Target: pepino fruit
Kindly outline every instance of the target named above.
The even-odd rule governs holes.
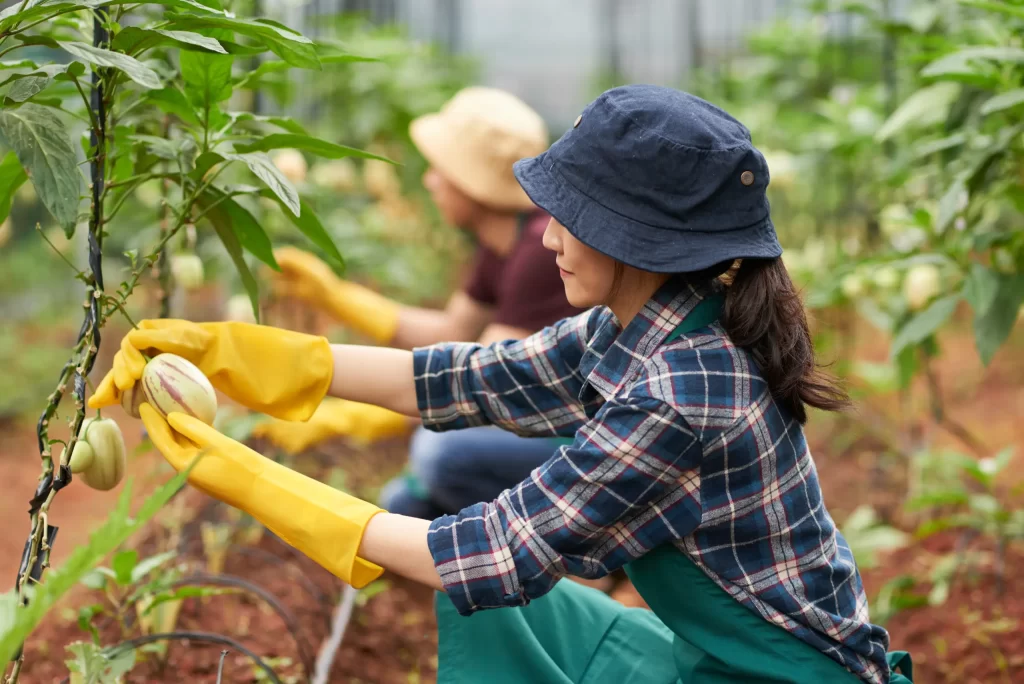
[[[193,364],[185,359],[173,354],[165,353],[157,356],[146,364],[141,380],[147,402],[166,418],[171,412],[178,412],[193,416],[212,426],[217,410],[217,401],[214,389],[207,377]]]
[[[186,290],[192,290],[201,286],[204,279],[204,270],[202,261],[197,255],[191,254],[179,254],[172,257],[170,263],[170,267],[175,281],[179,284]]]
[[[941,279],[939,269],[933,264],[921,264],[909,269],[903,284],[903,293],[907,300],[910,309],[915,311],[923,308],[941,291]]]
[[[140,384],[137,384],[125,391],[121,392],[120,402],[122,407],[126,413],[137,419],[141,418],[139,410],[139,406],[146,401],[145,394]]]
[[[121,431],[116,422],[108,418],[86,418],[83,423],[69,462],[72,473],[80,475],[83,481],[90,487],[97,490],[106,491],[112,489],[120,483],[124,476],[126,464],[126,449]]]

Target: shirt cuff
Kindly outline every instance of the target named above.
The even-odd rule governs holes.
[[[503,538],[495,538],[493,532],[503,533],[497,510],[492,504],[480,503],[465,509],[457,515],[442,516],[431,523],[428,533],[428,547],[445,591],[460,615],[467,616],[484,609],[525,606],[529,601],[521,586],[511,551]]]
[[[471,366],[473,354],[479,349],[479,345],[464,343],[434,345],[413,350],[414,380],[417,397],[417,405],[424,427],[435,432],[483,426],[491,424],[472,395],[473,371]]]

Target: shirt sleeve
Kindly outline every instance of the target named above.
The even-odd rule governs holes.
[[[609,400],[577,434],[572,446],[561,447],[555,457],[533,472],[527,480],[500,495],[494,502],[477,504],[455,515],[438,518],[429,526],[428,545],[449,598],[461,614],[468,615],[481,609],[521,606],[549,591],[562,576],[569,574],[591,578],[602,577],[668,541],[680,539],[694,530],[701,520],[700,475],[702,448],[693,430],[671,406],[651,397]]]
[[[440,431],[487,425],[496,425],[522,436],[572,436],[587,419],[586,410],[579,398],[584,379],[578,368],[596,323],[604,317],[597,308],[575,317],[565,319],[522,340],[500,342],[487,346],[471,343],[450,343],[414,349],[414,369],[418,406],[425,428]]]

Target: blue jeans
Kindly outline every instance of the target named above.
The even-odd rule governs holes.
[[[557,444],[554,440],[543,438],[524,438],[495,427],[481,427],[437,433],[419,427],[411,440],[408,472],[390,481],[382,490],[380,506],[389,512],[431,520],[446,514],[454,514],[473,504],[492,501],[502,492],[526,479],[532,470],[546,461],[554,454]]]

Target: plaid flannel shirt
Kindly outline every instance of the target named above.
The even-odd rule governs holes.
[[[800,424],[774,401],[750,354],[733,345],[717,322],[665,344],[666,338],[707,293],[670,279],[623,330],[609,309],[598,307],[518,341],[490,345],[446,344],[415,350],[414,365],[419,407],[426,428],[439,431],[491,424],[525,436],[575,436],[523,482],[489,501],[432,522],[427,541],[449,598],[464,616],[481,609],[523,605],[547,592],[564,575],[600,578],[664,543],[671,543],[740,603],[828,655],[868,683],[888,682],[888,632],[869,622],[867,601],[852,553],[825,508],[816,471]]]

